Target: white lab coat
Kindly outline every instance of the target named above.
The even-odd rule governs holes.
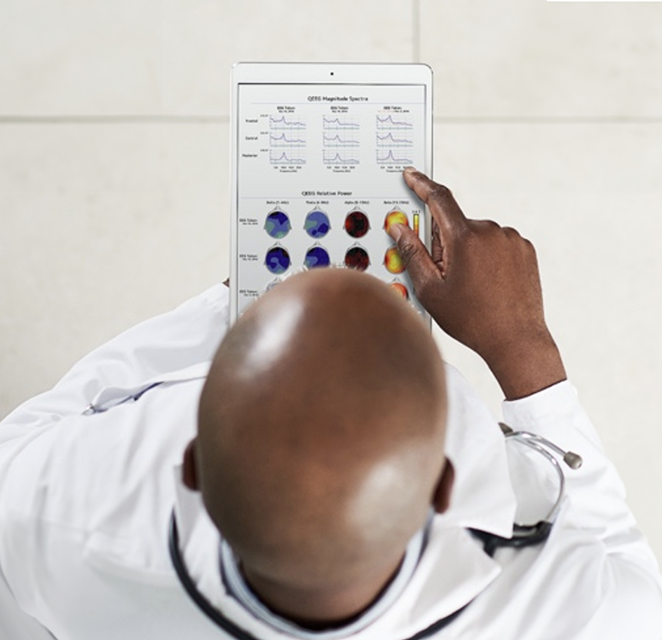
[[[168,518],[174,508],[180,531],[182,553],[200,591],[233,622],[256,637],[267,640],[288,638],[254,617],[227,593],[218,569],[219,535],[203,508],[200,497],[182,486],[179,467],[184,447],[195,432],[197,401],[213,353],[228,325],[227,291],[220,285],[171,312],[141,324],[81,360],[53,390],[25,403],[0,423],[0,640],[163,640],[187,638],[216,640],[231,637],[208,621],[190,601],[174,575],[167,549]],[[450,511],[434,518],[417,570],[394,604],[370,625],[350,637],[356,640],[405,640],[469,602],[470,606],[436,637],[479,640],[540,639],[659,640],[662,636],[662,580],[654,557],[626,505],[623,484],[602,451],[597,435],[580,407],[573,387],[567,381],[521,401],[504,403],[504,418],[512,427],[536,432],[584,457],[582,469],[567,472],[567,496],[550,537],[542,546],[520,550],[499,550],[491,560],[465,528],[472,527],[503,536],[511,535],[515,506],[501,433],[483,405],[457,371],[447,368],[450,399],[447,453],[456,467],[456,484]],[[160,381],[135,402],[116,402]],[[93,401],[106,412],[84,416],[84,409]]]

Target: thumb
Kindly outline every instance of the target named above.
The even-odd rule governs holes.
[[[416,233],[407,226],[400,224],[392,224],[389,229],[389,234],[395,241],[398,252],[412,281],[417,297],[421,298],[421,293],[434,283],[438,283],[441,279],[441,275],[428,251]]]

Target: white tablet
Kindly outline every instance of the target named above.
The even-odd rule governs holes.
[[[380,278],[427,318],[414,295],[412,285],[386,228],[393,222],[408,224],[429,247],[429,223],[423,203],[405,186],[401,171],[411,165],[430,175],[432,163],[432,72],[426,64],[238,63],[233,67],[232,171],[231,316],[233,322],[255,299],[293,273],[303,269],[342,266],[361,270]]]

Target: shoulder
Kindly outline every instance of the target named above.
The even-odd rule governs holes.
[[[15,448],[12,460],[3,465],[0,504],[3,526],[0,535],[0,559],[4,570],[12,572],[5,561],[9,548],[21,561],[18,573],[52,564],[54,558],[64,553],[73,565],[94,558],[148,573],[171,572],[166,543],[168,518],[175,502],[175,467],[180,463],[184,448],[195,432],[198,396],[204,379],[195,379],[164,384],[148,392],[136,402],[126,403],[99,414],[70,416],[40,430],[29,442]],[[11,574],[7,579],[21,579]]]

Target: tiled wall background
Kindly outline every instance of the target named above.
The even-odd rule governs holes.
[[[662,3],[547,3],[543,0],[248,0],[2,0],[0,12],[0,416],[31,395],[50,387],[79,356],[131,324],[169,308],[228,275],[228,184],[229,72],[237,60],[425,61],[435,69],[435,176],[450,186],[470,217],[490,217],[519,229],[538,246],[549,322],[564,354],[568,370],[628,487],[630,504],[658,554],[662,554],[662,280]],[[500,393],[483,365],[463,348],[440,336],[447,358],[459,366],[498,413]]]

